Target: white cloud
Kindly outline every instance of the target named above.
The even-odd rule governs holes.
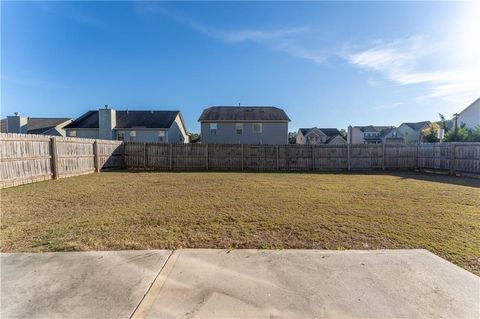
[[[335,48],[321,49],[311,49],[319,46],[319,41],[314,38],[305,42],[305,36],[312,35],[309,28],[299,27],[266,30],[256,29],[227,30],[213,27],[202,23],[184,14],[156,3],[144,2],[134,3],[137,12],[144,14],[162,14],[190,27],[196,31],[210,37],[227,43],[236,44],[246,42],[256,42],[295,57],[308,60],[318,64],[324,64],[329,57],[336,56],[344,59],[354,66],[368,71],[377,73],[396,84],[401,86],[414,85],[420,86],[426,93],[415,98],[416,103],[431,103],[431,99],[440,99],[457,104],[464,104],[477,98],[480,94],[480,60],[477,51],[480,55],[480,45],[475,44],[479,42],[475,37],[477,31],[472,31],[472,24],[479,24],[478,19],[469,18],[461,19],[461,29],[454,28],[455,32],[448,38],[441,41],[435,41],[419,35],[404,37],[392,40],[375,40],[367,47],[335,51]],[[366,82],[371,86],[379,86],[379,81],[370,79]],[[450,59],[450,65],[444,62]],[[401,106],[394,103],[395,107]],[[476,18],[472,13],[468,14]]]
[[[473,100],[480,95],[480,63],[479,59],[466,60],[452,65],[442,66],[441,57],[450,56],[452,47],[446,43],[428,41],[422,37],[417,36],[399,39],[388,42],[377,43],[368,48],[349,53],[345,57],[349,63],[366,70],[380,73],[388,79],[399,85],[410,85],[423,84],[427,93],[417,98],[417,102],[435,98],[440,98],[446,101],[463,104]],[[437,64],[433,68],[431,64]]]

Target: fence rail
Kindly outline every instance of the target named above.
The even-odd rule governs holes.
[[[411,169],[441,171],[455,174],[480,176],[480,143],[451,143],[410,145],[408,144],[362,145],[255,145],[173,144],[128,142],[34,135],[0,133],[0,188],[35,182],[97,172],[104,168],[121,168],[164,171],[171,170],[260,171],[296,171],[383,170]]]
[[[0,184],[1,188],[30,183],[44,180],[61,178],[91,173],[105,168],[116,167],[122,167],[123,145],[118,141],[99,140],[24,134],[0,133],[0,173],[1,179]]]

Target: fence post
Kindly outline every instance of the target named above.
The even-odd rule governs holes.
[[[122,141],[121,146],[121,153],[122,151],[121,155],[122,167],[123,168],[127,169],[126,158],[126,152],[125,141]]]
[[[209,168],[209,144],[206,144],[206,170],[210,169]]]
[[[456,144],[454,143],[453,142],[450,146],[450,170],[449,174],[451,175],[455,175],[455,152]]]
[[[279,168],[279,147],[280,146],[276,145],[276,169],[278,172]]]
[[[51,137],[50,141],[51,159],[51,167],[52,171],[53,179],[58,179],[59,177],[59,169],[57,143],[57,138],[55,137]]]
[[[416,154],[415,169],[417,172],[419,169],[419,152],[420,144],[417,144],[416,149]]]
[[[243,172],[244,168],[244,148],[242,143],[241,145],[241,169]]]
[[[400,155],[400,146],[398,143],[396,146],[396,169],[400,169],[400,159],[399,161]]]
[[[347,170],[350,171],[351,169],[351,163],[350,144],[347,144]]]
[[[385,170],[385,157],[386,153],[385,150],[385,145],[386,144],[382,143],[382,170]]]
[[[316,170],[315,169],[315,155],[314,150],[315,144],[312,144],[311,147],[312,164],[312,171]]]
[[[93,144],[94,162],[94,166],[95,172],[100,172],[99,161],[98,147],[98,143],[96,139]]]
[[[144,142],[143,149],[143,165],[145,171],[147,168],[147,144],[148,143]]]
[[[170,152],[169,165],[171,171],[173,168],[173,144],[170,144]]]

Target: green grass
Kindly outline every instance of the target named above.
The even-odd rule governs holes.
[[[143,173],[122,171],[87,175],[26,185],[2,190],[1,252],[174,248],[302,248],[335,249],[421,248],[427,249],[475,273],[480,275],[480,180],[410,173],[388,174],[375,173],[327,174],[261,173]]]

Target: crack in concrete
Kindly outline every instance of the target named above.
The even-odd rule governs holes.
[[[159,277],[163,270],[166,269],[167,265],[169,262],[172,256],[176,251],[177,250],[172,250],[165,262],[148,287],[145,293],[142,297],[130,316],[129,319],[138,318],[144,318],[145,311],[149,309],[143,309],[143,311],[138,311],[147,296]],[[168,272],[165,277],[166,278],[162,281],[164,282],[168,276],[169,273],[173,267],[174,263],[175,265],[176,257],[174,261],[173,259],[173,265],[168,268],[167,267]],[[163,284],[162,282],[160,288],[164,285]]]

